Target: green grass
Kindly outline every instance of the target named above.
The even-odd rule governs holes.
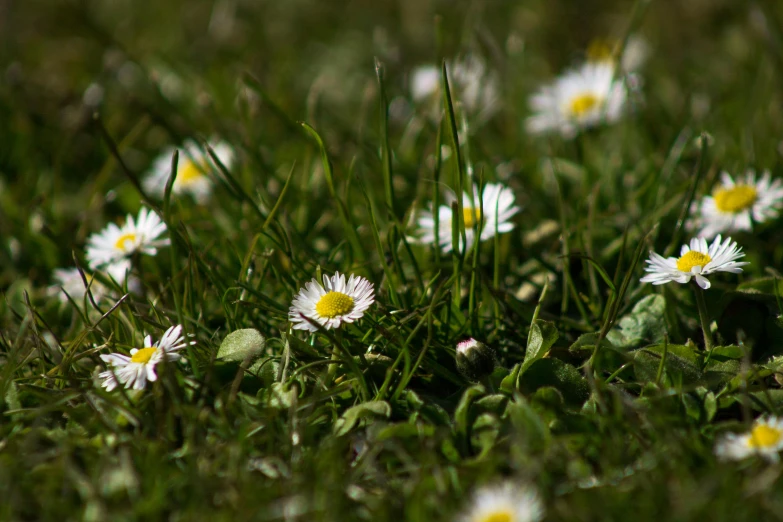
[[[690,200],[709,193],[721,170],[739,173],[750,167],[783,176],[783,8],[774,2],[580,2],[537,0],[527,2],[407,1],[337,3],[290,0],[283,2],[45,2],[37,0],[0,6],[0,64],[0,290],[0,517],[4,520],[452,520],[467,508],[475,487],[505,478],[535,484],[546,502],[546,521],[783,520],[783,465],[756,458],[726,463],[714,457],[715,439],[763,414],[781,414],[783,395],[769,362],[783,351],[779,272],[783,259],[783,229],[777,220],[735,235],[751,263],[741,275],[718,274],[706,296],[717,348],[706,354],[694,295],[686,285],[655,287],[639,283],[648,250],[671,251],[689,238],[680,225]],[[576,140],[528,137],[524,129],[529,95],[582,57],[591,39],[641,34],[652,49],[634,111],[617,124],[582,133]],[[121,301],[60,303],[48,290],[55,268],[85,266],[84,247],[88,236],[144,205],[154,205],[168,225],[172,245],[134,264],[142,291],[114,288]],[[521,209],[515,229],[458,256],[409,242],[413,213],[468,184],[468,166],[476,178],[511,186]],[[481,55],[501,79],[501,109],[486,122],[460,119],[460,93],[438,99],[446,114],[440,126],[426,118],[424,107],[411,104],[408,79],[416,65],[438,65],[468,51]],[[217,136],[235,147],[237,163],[211,173],[216,190],[207,204],[172,195],[165,203],[140,194],[139,181],[163,147]],[[376,285],[376,303],[358,324],[313,335],[290,330],[287,313],[293,295],[312,277],[337,271],[365,276]],[[159,381],[142,393],[100,388],[101,353],[126,352],[150,333],[155,338],[178,323],[198,342],[184,354],[188,363],[158,365]],[[455,367],[455,346],[471,336],[494,348],[500,364],[480,385],[466,380]],[[266,338],[262,349],[228,358],[218,349],[229,332],[254,328]],[[85,106],[84,93],[92,83],[104,89],[100,104]],[[441,157],[441,144],[457,153]]]

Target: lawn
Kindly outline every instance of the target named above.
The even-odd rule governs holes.
[[[783,280],[783,4],[770,0],[503,1],[495,0],[283,0],[31,1],[0,4],[0,520],[323,520],[519,522],[783,521]]]

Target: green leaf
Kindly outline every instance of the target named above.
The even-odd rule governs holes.
[[[516,364],[510,371],[502,380],[499,387],[500,390],[505,393],[512,394],[515,389],[521,366],[520,364]]]
[[[662,342],[666,332],[665,309],[665,300],[663,296],[656,294],[645,297],[635,305],[630,313],[619,320],[618,327],[607,334],[607,339],[615,346],[619,348],[634,348],[645,344]]]
[[[745,293],[759,293],[769,295],[783,295],[783,279],[772,277],[766,277],[743,282],[737,285],[736,289]]]
[[[457,433],[463,435],[467,435],[469,427],[469,419],[470,407],[476,398],[483,395],[485,391],[484,387],[480,385],[474,385],[465,390],[455,410],[454,416],[455,428]]]
[[[507,395],[499,394],[492,394],[481,398],[475,402],[475,405],[486,411],[499,415],[503,413],[508,399]]]
[[[670,378],[681,377],[683,383],[695,383],[702,377],[700,366],[700,356],[692,346],[668,344],[664,366],[666,373]],[[641,383],[646,382],[655,382],[665,347],[660,344],[639,349],[633,352],[634,369],[637,380]]]
[[[333,431],[334,435],[339,436],[345,435],[352,429],[362,420],[375,418],[379,417],[388,419],[391,415],[391,406],[385,401],[369,401],[352,407],[346,410],[333,426]]]
[[[715,394],[710,391],[705,395],[704,400],[704,409],[706,413],[706,421],[711,422],[717,412],[718,406]]]
[[[524,398],[517,395],[514,401],[509,402],[505,415],[514,427],[514,432],[518,438],[518,442],[529,452],[543,452],[548,447],[551,437],[549,429],[539,414]]]
[[[523,362],[519,373],[520,377],[530,368],[532,364],[541,359],[546,355],[551,347],[560,336],[553,322],[541,320],[536,320],[531,327],[528,344]]]
[[[575,342],[569,347],[569,352],[574,353],[590,353],[594,351],[598,338],[599,333],[587,333],[579,336]],[[601,342],[601,349],[605,348],[615,350],[615,346],[605,338]]]
[[[471,445],[475,448],[479,448],[479,456],[485,455],[495,444],[498,435],[500,431],[500,421],[498,417],[489,413],[483,413],[478,416],[473,424],[471,432]]]
[[[223,361],[242,362],[248,359],[252,360],[261,354],[265,346],[265,338],[258,330],[252,329],[242,329],[229,333],[222,342],[218,350],[217,359]]]
[[[581,373],[573,366],[558,359],[551,358],[536,361],[525,375],[520,384],[520,389],[526,393],[532,393],[543,387],[552,387],[560,391],[565,401],[573,406],[581,406],[590,394],[589,385]]]

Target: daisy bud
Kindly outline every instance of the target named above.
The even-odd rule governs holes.
[[[492,373],[496,365],[496,361],[494,351],[489,347],[483,343],[471,338],[458,344],[456,350],[456,361],[458,370],[468,379],[472,381],[478,381]]]

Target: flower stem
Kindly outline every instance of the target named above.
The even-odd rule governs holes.
[[[700,320],[703,332],[705,350],[708,351],[712,350],[713,342],[710,327],[710,322],[703,290],[694,283],[693,286]]]

